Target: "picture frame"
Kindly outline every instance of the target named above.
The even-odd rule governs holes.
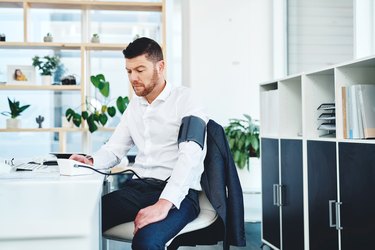
[[[35,75],[36,77],[35,69],[33,66],[25,65],[8,65],[7,68],[7,83],[10,84],[35,84]],[[16,73],[18,74],[18,78],[16,78]]]

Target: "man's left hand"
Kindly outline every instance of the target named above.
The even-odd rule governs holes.
[[[134,234],[140,229],[149,224],[160,221],[166,218],[170,209],[171,209],[173,205],[170,201],[163,199],[161,199],[153,205],[144,208],[139,211],[134,221],[134,227],[135,225]]]

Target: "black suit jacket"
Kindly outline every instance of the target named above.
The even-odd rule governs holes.
[[[204,161],[204,171],[202,175],[201,182],[202,188],[205,192],[207,197],[217,212],[222,222],[222,227],[224,239],[223,245],[224,249],[229,249],[229,245],[240,246],[245,246],[246,244],[244,224],[244,210],[242,189],[239,180],[235,164],[233,160],[224,130],[221,125],[218,124],[212,120],[210,120],[207,125],[207,154]]]

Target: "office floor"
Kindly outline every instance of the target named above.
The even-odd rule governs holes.
[[[231,247],[231,250],[244,250],[242,249],[251,250],[261,250],[261,244],[262,246],[261,239],[261,224],[259,223],[253,223],[247,222],[249,223],[245,223],[246,234],[246,238],[247,242],[246,247]],[[109,250],[130,250],[131,248],[129,243],[125,243],[116,241],[109,241]],[[178,249],[180,250],[191,250],[195,249],[210,250],[220,250],[222,249],[222,245],[218,244],[219,245],[211,246],[199,246],[195,248],[189,247],[182,247]],[[267,250],[270,248],[264,247],[263,250]]]

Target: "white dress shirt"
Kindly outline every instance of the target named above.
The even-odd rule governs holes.
[[[191,92],[187,87],[172,87],[168,82],[164,89],[150,105],[145,98],[136,96],[132,99],[123,115],[119,124],[107,143],[102,146],[100,150],[93,154],[94,162],[96,168],[112,167],[119,163],[123,157],[126,157],[127,152],[135,145],[138,150],[136,158],[133,167],[137,169],[136,173],[142,177],[150,177],[165,180],[169,177],[170,178],[160,197],[169,200],[178,208],[190,189],[201,190],[200,181],[201,175],[203,171],[203,163],[206,152],[206,144],[203,149],[196,142],[183,142],[178,145],[177,140],[182,118],[188,116],[193,115],[202,118],[207,124],[208,119],[200,105],[193,98]]]

